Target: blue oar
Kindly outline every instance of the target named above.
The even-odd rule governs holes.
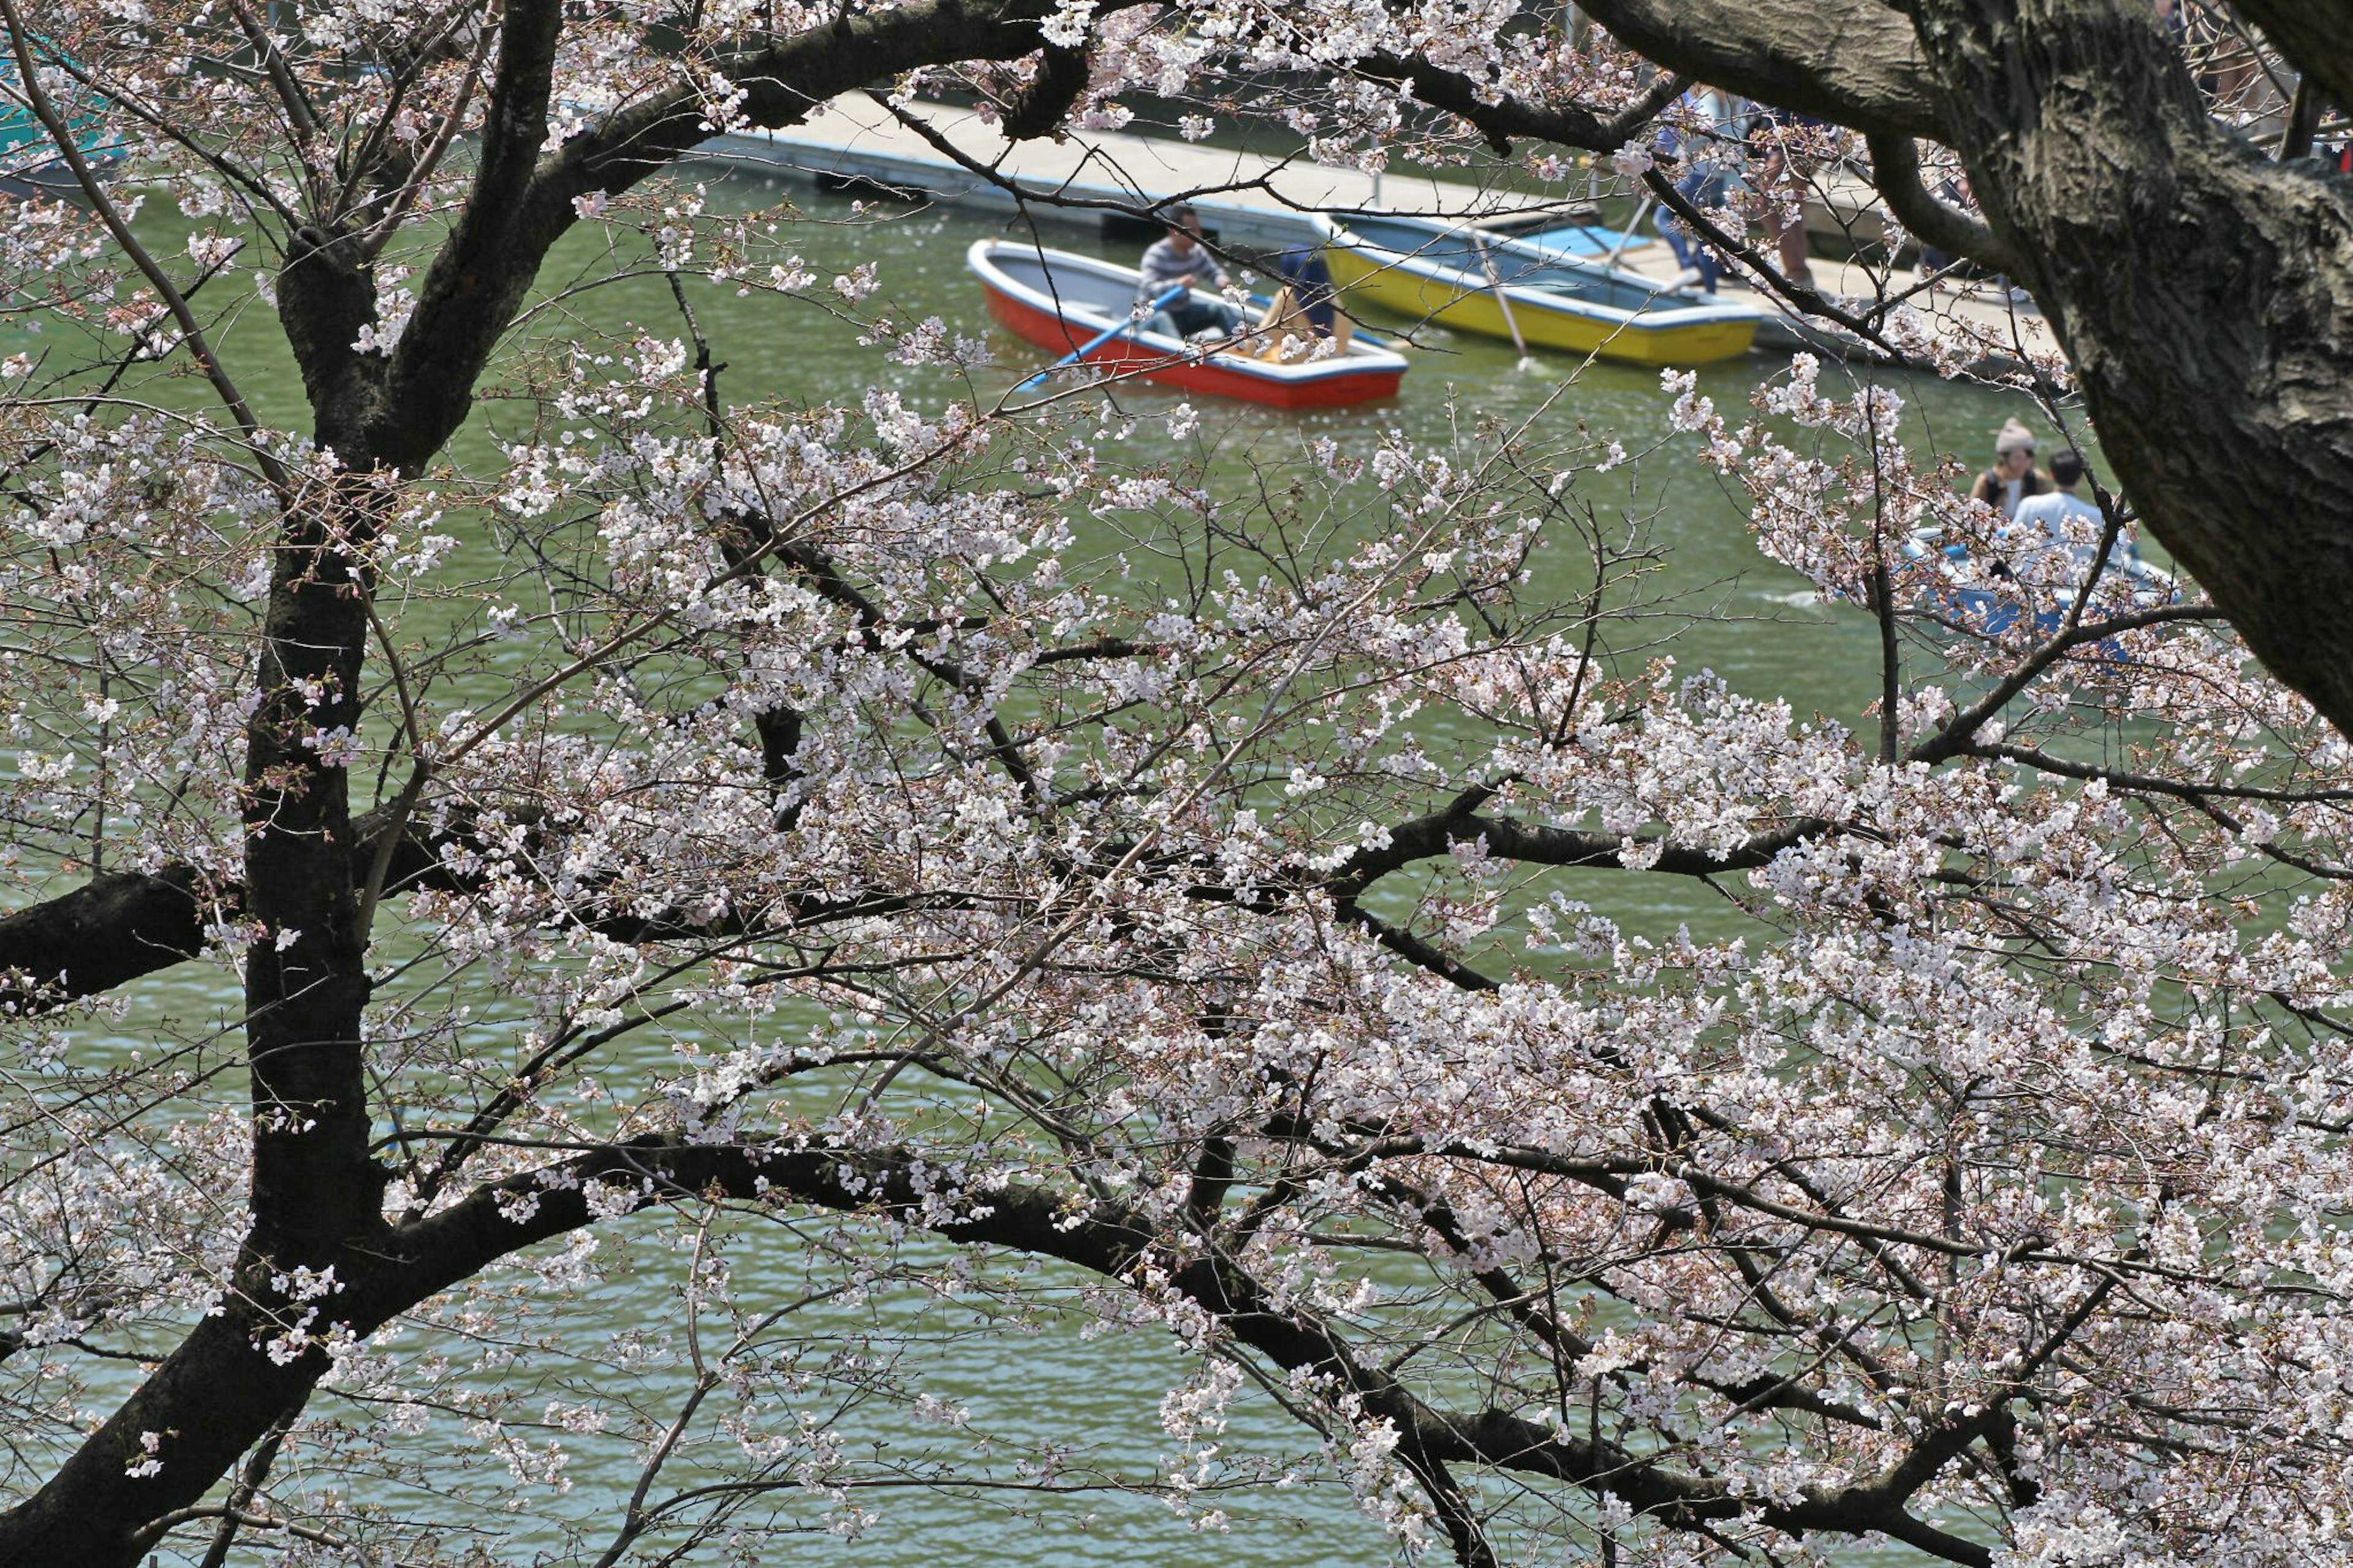
[[[1189,284],[1179,283],[1149,303],[1141,319],[1134,315],[1109,329],[1018,385],[1015,392],[1028,392],[1044,384],[1053,371],[1076,363],[1113,338],[1134,330],[1141,320],[1146,320],[1189,292]]]

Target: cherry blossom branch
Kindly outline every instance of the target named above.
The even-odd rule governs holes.
[[[1662,70],[1629,104],[1606,116],[1581,103],[1535,105],[1508,97],[1494,99],[1484,84],[1425,61],[1376,52],[1354,61],[1350,73],[1368,79],[1400,85],[1417,100],[1478,127],[1501,152],[1506,149],[1509,138],[1519,137],[1603,154],[1613,153],[1631,140],[1691,86],[1691,78]]]
[[[172,1510],[151,1522],[132,1538],[134,1549],[142,1552],[160,1543],[174,1530],[184,1524],[207,1520],[217,1520],[257,1531],[283,1534],[341,1552],[353,1551],[352,1542],[332,1532],[288,1520],[227,1504],[199,1504]]]
[[[230,11],[262,64],[286,116],[286,123],[293,134],[299,157],[309,172],[312,143],[319,132],[316,117],[276,41],[252,12],[247,0],[230,0]]]
[[[40,82],[40,68],[14,0],[0,0],[0,21],[5,23],[26,103],[40,123],[112,238],[165,302],[190,348],[198,367],[246,437],[258,465],[282,496],[290,492],[290,476],[262,441],[259,426],[243,395],[220,363],[184,294],[134,234],[82,154],[76,135],[58,114]]]
[[[1779,296],[1796,314],[1830,321],[1876,351],[1875,363],[1893,369],[1930,370],[1934,368],[1888,340],[1882,325],[1841,307],[1805,279],[1791,279],[1757,249],[1723,229],[1655,168],[1644,171],[1641,179],[1653,198],[1704,241],[1743,263],[1753,283],[1766,292]]]
[[[2353,788],[2318,787],[2307,789],[2200,781],[2177,780],[2060,756],[2042,748],[2006,742],[1970,741],[1955,754],[2010,762],[2038,771],[2081,781],[2098,781],[2129,793],[2170,796],[2186,801],[2240,799],[2286,805],[2353,804]]]
[[[384,208],[363,234],[360,253],[363,258],[373,258],[383,251],[431,180],[463,128],[468,113],[482,79],[483,68],[496,35],[491,28],[484,27],[454,100],[441,117],[434,133],[389,197],[380,192],[373,204]]]
[[[290,1417],[275,1425],[253,1452],[232,1490],[212,1543],[198,1568],[225,1568],[238,1526],[243,1523],[290,1429]]]
[[[1956,754],[1988,722],[2063,656],[2084,646],[2099,643],[2122,634],[2156,626],[2187,622],[2214,622],[2222,618],[2221,612],[2208,604],[2153,605],[2122,612],[2095,623],[2065,627],[2047,639],[1997,682],[1984,696],[1952,716],[1936,732],[1913,746],[1910,761],[1932,764]]]
[[[851,1211],[880,1209],[951,1241],[987,1243],[1060,1258],[1113,1280],[1130,1280],[1159,1257],[1155,1228],[1134,1213],[1103,1200],[1078,1209],[1052,1190],[1008,1183],[963,1198],[934,1190],[920,1160],[906,1154],[708,1147],[649,1137],[502,1180],[405,1229],[402,1243],[417,1271],[434,1279],[461,1279],[496,1258],[597,1220],[588,1194],[601,1190],[624,1214],[679,1196],[717,1192]],[[1285,1370],[1332,1376],[1403,1436],[1408,1463],[1438,1486],[1448,1464],[1468,1462],[1528,1471],[1617,1497],[1671,1529],[1698,1530],[1737,1516],[1745,1506],[1718,1481],[1491,1408],[1462,1416],[1435,1410],[1392,1376],[1363,1362],[1327,1324],[1275,1302],[1250,1275],[1224,1257],[1167,1266],[1168,1284],[1210,1313],[1239,1340]],[[1783,1531],[1880,1531],[1969,1568],[1987,1568],[1992,1553],[1905,1514],[1907,1499],[1982,1431],[1975,1421],[1933,1426],[1902,1460],[1865,1482],[1765,1507],[1762,1519]]]
[[[232,160],[166,113],[147,102],[142,95],[114,79],[100,81],[79,61],[60,57],[53,58],[51,66],[105,100],[110,112],[125,115],[197,159],[239,189],[249,210],[257,205],[278,216],[290,228],[299,222],[299,216],[269,183]]]

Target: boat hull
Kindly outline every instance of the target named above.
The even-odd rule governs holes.
[[[1642,365],[1674,366],[1705,363],[1740,357],[1752,348],[1756,327],[1754,320],[1711,321],[1665,325],[1646,324],[1641,318],[1612,320],[1551,307],[1517,290],[1512,294],[1513,316],[1528,344]],[[1408,266],[1392,265],[1339,244],[1327,251],[1327,264],[1336,283],[1353,300],[1367,301],[1399,314],[1507,341],[1514,334],[1493,289],[1472,289]]]
[[[1124,369],[1148,381],[1205,394],[1289,408],[1346,406],[1396,396],[1402,374],[1394,370],[1366,370],[1307,381],[1282,381],[1221,363],[1218,358],[1172,360],[1166,353],[1122,336],[1102,344],[1083,356],[1084,363]],[[1056,353],[1066,353],[1093,338],[1099,331],[1035,309],[992,287],[987,292],[991,317],[1026,340]]]

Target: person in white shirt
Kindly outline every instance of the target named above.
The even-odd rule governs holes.
[[[2071,589],[2080,586],[2095,563],[2097,544],[2105,525],[2100,509],[2074,493],[2084,476],[2085,465],[2080,453],[2071,448],[2055,453],[2049,468],[2054,490],[2021,499],[2011,520],[2000,530],[2013,569],[2021,579],[2043,587]]]

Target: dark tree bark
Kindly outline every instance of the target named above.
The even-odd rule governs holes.
[[[136,978],[197,955],[205,947],[205,914],[197,875],[184,866],[155,874],[112,873],[98,877],[82,888],[0,919],[0,977],[16,971],[25,978],[22,985],[0,981],[0,1005],[36,1005],[46,998],[67,999],[100,994]]]
[[[1767,103],[1847,124],[1926,137],[1940,135],[1941,120],[1919,41],[1900,10],[1884,0],[1598,0],[1588,4],[1580,8],[1634,49],[1672,70],[1736,90]]]
[[[2145,524],[2186,564],[2270,668],[2347,732],[2353,732],[2353,646],[2342,619],[2353,597],[2353,191],[2344,180],[2275,163],[2207,116],[2185,68],[2147,17],[2106,0],[1916,0],[1915,16],[1939,85],[1947,139],[1965,158],[1986,212],[2077,370],[2104,452]]]
[[[1084,49],[1051,45],[1041,51],[1037,73],[1025,90],[1004,107],[1000,121],[1001,132],[1008,141],[1024,141],[1047,135],[1055,130],[1083,93],[1089,81],[1090,63]]]

